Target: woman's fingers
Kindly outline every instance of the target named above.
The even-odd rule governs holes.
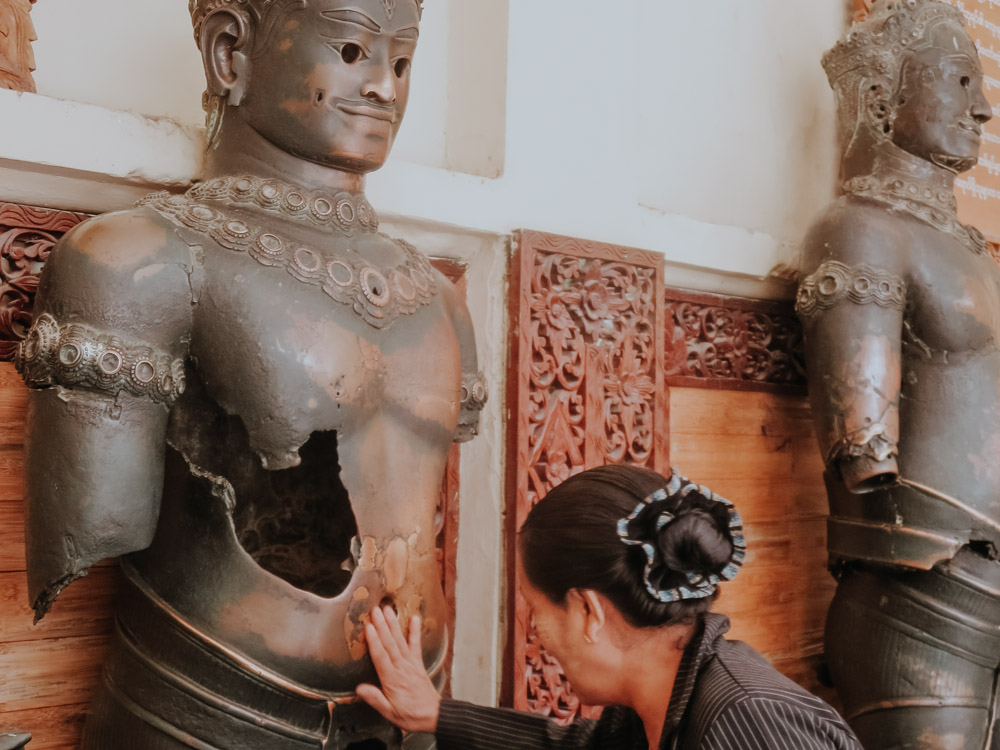
[[[372,623],[365,624],[365,633],[368,644],[369,653],[377,672],[381,675],[385,671],[392,669],[393,663],[391,658],[383,644],[382,639],[377,630]]]
[[[383,610],[384,617],[394,641],[401,654],[408,653],[408,648],[407,639],[403,634],[398,617],[390,607],[385,607]]]
[[[357,691],[359,696],[390,721],[406,731],[434,732],[440,708],[440,697],[426,671],[421,652],[419,618],[412,618],[409,628],[409,639],[405,638],[398,620],[392,611],[377,608],[372,611],[370,622],[365,625],[365,632],[372,661],[381,682],[380,688],[370,685],[360,686]]]
[[[385,614],[381,608],[377,607],[372,612],[371,623],[376,630],[382,646],[394,664],[398,663],[402,657],[398,644],[391,630]]]
[[[367,684],[359,684],[356,689],[357,696],[371,706],[390,722],[397,723],[398,719],[397,713],[392,705],[383,692],[373,685]]]
[[[410,619],[409,634],[409,642],[408,642],[410,657],[422,663],[423,658],[422,654],[421,633],[421,627],[422,623],[419,615],[415,615]]]

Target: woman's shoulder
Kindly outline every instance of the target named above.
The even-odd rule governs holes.
[[[698,741],[692,746],[710,748],[747,747],[745,740],[758,734],[767,749],[800,748],[808,737],[816,746],[849,750],[860,750],[860,746],[844,720],[831,706],[777,671],[759,654],[744,643],[719,638],[713,655],[699,675],[691,701],[688,729],[693,731]]]

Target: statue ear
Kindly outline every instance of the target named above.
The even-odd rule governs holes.
[[[242,102],[247,90],[248,74],[248,61],[245,51],[248,40],[248,20],[243,14],[229,10],[220,10],[208,16],[204,21],[201,27],[199,40],[203,58],[209,92],[214,96],[228,98],[230,105],[237,106]]]

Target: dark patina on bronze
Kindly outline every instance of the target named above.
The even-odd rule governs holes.
[[[104,557],[122,556],[127,579],[108,663],[84,733],[85,750],[196,748],[216,750],[422,746],[419,736],[405,739],[355,698],[356,684],[375,679],[362,633],[372,607],[391,603],[402,617],[423,615],[426,669],[440,681],[447,647],[446,612],[435,557],[435,510],[450,445],[474,437],[487,392],[478,371],[472,323],[457,290],[413,246],[380,233],[378,217],[363,193],[364,175],[383,165],[405,111],[420,16],[417,0],[190,0],[208,80],[209,143],[205,178],[183,195],[153,194],[133,208],[85,222],[68,233],[52,253],[41,278],[33,326],[15,359],[30,389],[26,473],[28,575],[32,602],[40,619],[64,588]]]
[[[0,732],[0,750],[19,750],[27,745],[31,739],[31,734],[14,731],[10,732]]]
[[[839,585],[827,622],[826,656],[847,715],[866,749],[917,747],[981,750],[996,746],[996,686],[1000,664],[1000,351],[1000,272],[980,232],[958,220],[954,195],[955,176],[976,164],[983,123],[991,118],[978,55],[959,10],[936,0],[875,1],[869,20],[857,24],[823,59],[838,100],[844,192],[817,221],[805,241],[805,275],[796,304],[805,331],[810,391],[830,501],[827,545]]]

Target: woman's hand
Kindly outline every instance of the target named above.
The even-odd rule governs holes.
[[[405,731],[432,733],[436,730],[440,706],[440,697],[428,675],[423,661],[421,643],[421,622],[418,616],[412,617],[409,627],[409,641],[404,637],[397,618],[392,609],[387,607],[384,611],[378,607],[373,610],[371,620],[365,627],[369,652],[381,682],[381,689],[369,684],[362,684],[357,687],[358,696],[374,708],[389,721]]]

